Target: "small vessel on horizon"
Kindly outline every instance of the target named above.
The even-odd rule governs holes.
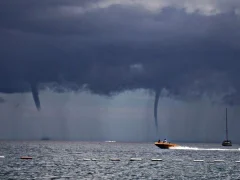
[[[227,107],[226,110],[226,139],[222,142],[222,146],[232,146],[232,144],[231,140],[228,139],[228,129],[227,116]]]
[[[104,142],[111,143],[115,143],[117,141],[106,141]]]
[[[41,140],[43,141],[47,141],[51,139],[48,137],[42,137]]]
[[[167,141],[165,138],[164,141],[157,140],[159,141],[154,143],[156,144],[155,145],[160,148],[163,149],[168,149],[172,147],[175,147],[180,146],[174,143],[168,142]]]

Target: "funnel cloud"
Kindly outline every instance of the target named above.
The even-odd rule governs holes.
[[[41,108],[39,96],[38,90],[37,83],[33,82],[31,84],[31,89],[33,98],[37,109],[40,110]]]
[[[204,94],[211,96],[220,96],[224,104],[238,105],[240,101],[239,95],[240,85],[239,78],[240,56],[240,19],[240,2],[236,0],[222,1],[205,0],[201,1],[176,0],[122,1],[109,0],[87,1],[70,1],[54,0],[50,2],[46,0],[39,1],[25,0],[13,2],[2,0],[0,4],[0,57],[1,61],[0,70],[0,93],[22,93],[31,92],[37,109],[41,110],[39,92],[49,87],[57,93],[72,91],[78,92],[83,90],[95,94],[110,97],[129,90],[144,89],[155,92],[155,102],[153,102],[155,125],[158,126],[157,117],[157,111],[160,92],[164,87],[175,98],[180,98],[184,100],[199,98]]]

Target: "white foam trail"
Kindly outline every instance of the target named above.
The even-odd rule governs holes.
[[[236,149],[230,149],[216,148],[203,148],[193,147],[183,146],[180,146],[176,147],[172,147],[169,149],[184,150],[189,150],[204,151],[240,151],[240,148]]]

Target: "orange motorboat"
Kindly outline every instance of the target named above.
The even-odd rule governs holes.
[[[155,145],[160,148],[163,149],[168,149],[172,147],[176,147],[179,146],[179,145],[172,143],[164,141],[163,142],[159,141],[154,143],[156,144]]]

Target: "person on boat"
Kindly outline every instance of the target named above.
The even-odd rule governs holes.
[[[161,142],[159,138],[158,143],[160,143]]]
[[[163,142],[166,143],[167,142],[166,137]]]

